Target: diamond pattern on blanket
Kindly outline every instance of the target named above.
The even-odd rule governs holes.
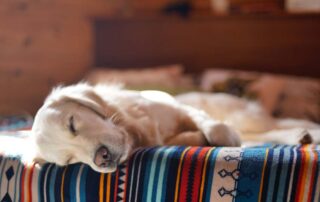
[[[10,181],[13,175],[14,175],[14,171],[12,166],[10,166],[8,170],[6,172],[6,176],[8,181]]]
[[[12,165],[10,167],[9,165],[9,169],[8,167],[5,172],[5,176],[2,176],[6,178],[1,180],[4,180],[3,185],[6,185],[6,192],[4,196],[1,200],[1,202],[11,202],[12,200],[11,196],[10,195],[9,190],[10,182],[15,173],[14,174],[14,169]],[[4,166],[5,168],[5,165]]]
[[[12,200],[9,194],[7,192],[4,197],[1,201],[2,202],[12,202]]]

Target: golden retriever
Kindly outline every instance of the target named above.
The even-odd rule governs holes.
[[[180,103],[166,93],[158,91],[133,91],[124,89],[118,86],[99,85],[93,86],[82,83],[66,87],[59,87],[53,90],[35,116],[32,132],[34,136],[37,148],[37,160],[41,159],[61,165],[79,162],[87,164],[98,172],[112,172],[116,170],[118,164],[126,161],[132,152],[139,147],[161,145],[189,145],[240,146],[240,138],[235,130],[223,123],[213,119],[203,111]]]
[[[116,170],[118,164],[124,162],[139,147],[160,145],[219,146],[240,146],[239,132],[245,140],[256,142],[273,142],[283,144],[293,144],[320,143],[320,126],[309,121],[290,119],[277,120],[268,115],[258,103],[245,100],[225,94],[190,93],[181,95],[174,98],[166,93],[158,91],[134,91],[125,89],[119,86],[111,85],[99,85],[91,86],[85,83],[55,88],[48,97],[43,105],[36,114],[32,130],[36,151],[35,157],[36,161],[45,161],[63,165],[79,162],[85,163],[98,172],[112,172]],[[244,134],[255,134],[250,136]]]

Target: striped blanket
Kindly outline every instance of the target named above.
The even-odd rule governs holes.
[[[115,173],[109,174],[96,173],[87,166],[82,164],[76,164],[65,167],[59,167],[52,164],[26,166],[21,164],[18,157],[0,156],[0,201],[42,201],[100,202],[131,201],[163,201],[167,202],[176,201],[223,201],[227,202],[250,201],[320,201],[320,146],[309,145],[292,147],[292,146],[277,145],[270,147],[233,148],[219,147],[215,148],[209,147],[167,147],[145,148],[137,151],[125,165],[121,165]]]

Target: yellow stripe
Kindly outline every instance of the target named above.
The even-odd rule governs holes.
[[[210,155],[215,148],[211,148],[208,152],[206,156],[205,161],[202,172],[201,186],[200,189],[200,196],[199,201],[203,201],[203,196],[204,186],[206,171],[207,163]]]
[[[262,172],[262,176],[260,186],[259,198],[259,202],[261,201],[262,193],[263,184],[264,180],[264,175],[267,161],[268,157],[269,150],[267,147],[266,152],[265,159]]]
[[[103,190],[104,185],[103,187],[104,183],[104,175],[106,174],[102,173],[100,176],[99,191],[99,202],[103,202],[103,194],[104,188]]]
[[[64,202],[64,186],[65,174],[67,170],[68,166],[67,168],[66,166],[63,172],[61,186],[61,202]]]
[[[179,190],[178,191],[179,187],[180,176],[181,172],[182,162],[184,158],[185,154],[190,148],[191,147],[187,147],[183,152],[180,159],[178,170],[177,178],[176,182],[175,195],[175,200],[173,201],[177,202],[178,198]]]
[[[107,187],[106,198],[107,202],[110,202],[110,194],[111,180],[111,174],[108,174],[107,177]]]

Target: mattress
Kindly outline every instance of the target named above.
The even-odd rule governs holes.
[[[34,165],[24,165],[20,160],[20,156],[0,155],[0,201],[69,201],[90,202],[143,201],[228,201],[232,202],[245,201],[320,201],[320,145],[289,146],[285,145],[265,145],[257,147],[238,148],[218,147],[188,147],[178,146],[143,148],[137,151],[126,164],[120,165],[116,172],[109,174],[97,173],[85,164],[75,164],[64,167],[60,167],[53,164]]]

